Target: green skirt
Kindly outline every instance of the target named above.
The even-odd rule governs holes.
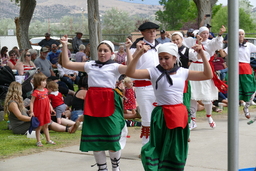
[[[188,111],[189,120],[189,124],[191,119],[190,117],[191,115],[190,111],[190,107],[191,93],[191,86],[189,81],[188,80],[188,85],[187,92],[185,93],[183,93],[183,103],[186,107]]]
[[[141,154],[141,158],[143,165],[145,171],[183,171],[185,166],[186,161],[188,152],[188,147],[189,129],[188,124],[185,129],[179,127],[174,129],[168,129],[165,122],[164,117],[161,106],[158,106],[153,110],[151,120],[151,127],[150,138],[149,142],[142,147]]]
[[[117,151],[121,149],[119,141],[121,137],[122,130],[125,124],[125,122],[123,116],[123,108],[122,101],[119,95],[113,90],[115,94],[114,98],[115,102],[115,109],[114,113],[110,116],[108,117],[93,117],[85,115],[84,116],[84,120],[82,128],[81,140],[80,145],[80,150],[84,152],[93,151],[101,151],[110,150]]]
[[[242,100],[246,102],[249,102],[251,97],[255,91],[256,85],[254,74],[254,72],[251,74],[240,74],[239,77],[239,100]]]

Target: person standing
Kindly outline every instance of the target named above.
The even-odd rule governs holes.
[[[72,43],[73,53],[77,53],[79,50],[79,46],[84,43],[82,41],[81,39],[83,34],[82,32],[76,32],[76,36],[73,38]]]
[[[104,151],[108,150],[112,165],[112,171],[120,171],[119,166],[122,144],[121,145],[122,137],[122,130],[125,129],[125,122],[123,116],[122,100],[119,94],[114,91],[116,81],[120,76],[120,75],[125,73],[127,66],[119,64],[110,59],[114,52],[114,46],[112,42],[105,40],[100,42],[97,48],[98,54],[98,60],[87,62],[73,62],[68,59],[67,52],[67,36],[64,36],[61,40],[63,47],[62,61],[63,67],[73,70],[84,71],[88,74],[88,90],[85,98],[84,113],[84,119],[82,129],[82,133],[80,145],[80,150],[84,152],[93,151],[94,156],[99,170],[103,171],[107,171],[106,155]]]
[[[30,115],[33,116],[37,117],[40,123],[38,128],[36,130],[36,137],[37,141],[36,145],[41,148],[43,145],[41,141],[40,134],[40,133],[42,129],[44,133],[46,138],[46,143],[49,144],[55,145],[55,141],[50,140],[48,125],[51,121],[51,113],[55,113],[50,103],[48,96],[48,90],[44,87],[46,87],[46,81],[47,77],[42,73],[36,73],[33,78],[34,91],[33,92],[31,96],[30,109]]]
[[[171,42],[171,38],[170,40],[167,36],[166,38],[166,34],[165,30],[161,30],[160,33],[160,37],[156,39],[159,43],[163,44],[167,42]]]
[[[152,85],[149,79],[134,79],[134,83],[136,98],[140,111],[142,123],[142,128],[140,137],[142,138],[142,145],[144,145],[149,141],[150,125],[151,113],[154,107],[153,103],[155,102],[155,97]],[[140,30],[143,37],[137,39],[132,45],[130,49],[131,54],[135,54],[136,48],[137,43],[141,44],[141,43],[149,45],[152,48],[143,54],[136,65],[136,69],[143,69],[157,66],[159,64],[157,50],[159,43],[156,39],[156,32],[159,27],[157,24],[150,22],[146,22],[141,25],[140,25],[138,29]],[[130,58],[128,56],[127,61],[128,66],[129,64]]]
[[[151,171],[184,170],[186,162],[188,151],[189,125],[188,127],[188,115],[186,107],[183,103],[183,92],[186,80],[192,80],[196,81],[209,79],[212,78],[212,71],[207,59],[204,54],[202,46],[197,44],[193,48],[201,57],[203,61],[204,69],[203,71],[192,71],[179,66],[179,59],[178,46],[173,43],[166,43],[160,45],[158,49],[159,61],[159,65],[145,69],[136,69],[136,65],[142,55],[150,49],[150,47],[146,45],[139,46],[139,48],[133,59],[127,69],[126,75],[138,79],[148,79],[152,82],[156,98],[157,105],[152,112],[151,123],[150,138],[149,142],[142,147],[141,152],[141,159],[145,171]]]
[[[32,43],[30,42],[31,45],[37,45],[38,47],[38,45],[42,47],[47,47],[51,48],[52,44],[57,44],[55,45],[59,46],[59,42],[58,42],[55,40],[50,38],[51,34],[49,33],[45,33],[45,39],[42,40],[38,43]]]
[[[239,77],[239,100],[243,100],[245,103],[245,105],[243,109],[244,114],[247,119],[250,119],[250,115],[249,108],[252,102],[252,95],[254,98],[256,84],[254,74],[252,69],[250,65],[250,55],[252,52],[256,52],[256,47],[254,44],[250,43],[245,40],[245,32],[243,29],[239,29]],[[228,47],[223,50],[227,53],[228,53]]]

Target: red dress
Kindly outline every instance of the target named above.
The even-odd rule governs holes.
[[[135,93],[133,89],[134,88],[125,88],[125,96],[127,99],[128,100],[124,100],[123,105],[124,103],[124,110],[136,109],[136,106]]]
[[[34,104],[33,107],[34,115],[39,119],[40,123],[39,127],[40,126],[42,126],[46,124],[50,123],[51,119],[50,112],[50,104],[48,96],[48,91],[45,87],[43,91],[41,91],[37,90],[37,89],[33,91],[32,96],[36,97],[35,98]]]

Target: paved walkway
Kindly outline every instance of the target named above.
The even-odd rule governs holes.
[[[217,126],[214,130],[210,128],[206,120],[198,121],[197,123],[198,127],[191,132],[191,141],[189,144],[189,152],[185,171],[227,171],[227,116],[215,119]],[[3,160],[0,161],[0,171],[71,171],[75,170],[96,171],[97,167],[91,167],[91,165],[95,164],[94,158],[91,152],[87,153],[83,153],[78,150],[78,145],[72,146],[30,155]],[[256,123],[247,126],[248,119],[247,121],[241,113],[239,123],[239,168],[243,168],[256,167]],[[141,147],[141,141],[139,138],[140,128],[130,127],[129,130],[129,134],[130,138],[127,139],[127,143],[125,148],[122,152],[121,167],[121,171],[144,171],[138,155]],[[107,158],[109,168],[111,168],[109,158]],[[256,117],[256,112],[252,114]]]

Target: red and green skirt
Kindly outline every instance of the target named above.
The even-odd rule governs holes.
[[[145,171],[166,171],[175,170],[180,171],[184,170],[188,152],[188,148],[189,128],[187,123],[185,128],[179,127],[173,129],[169,129],[166,125],[164,114],[161,106],[157,106],[152,112],[151,123],[151,127],[150,138],[149,142],[142,147],[141,154],[141,158],[143,165]]]
[[[84,152],[91,151],[101,151],[110,150],[117,151],[121,149],[119,141],[121,137],[122,130],[125,124],[125,122],[123,116],[123,109],[121,97],[113,90],[114,96],[114,103],[115,107],[114,112],[111,116],[105,117],[96,117],[85,115],[84,114],[84,119],[82,129],[81,139],[80,146],[80,150]],[[101,108],[101,105],[97,107]]]

